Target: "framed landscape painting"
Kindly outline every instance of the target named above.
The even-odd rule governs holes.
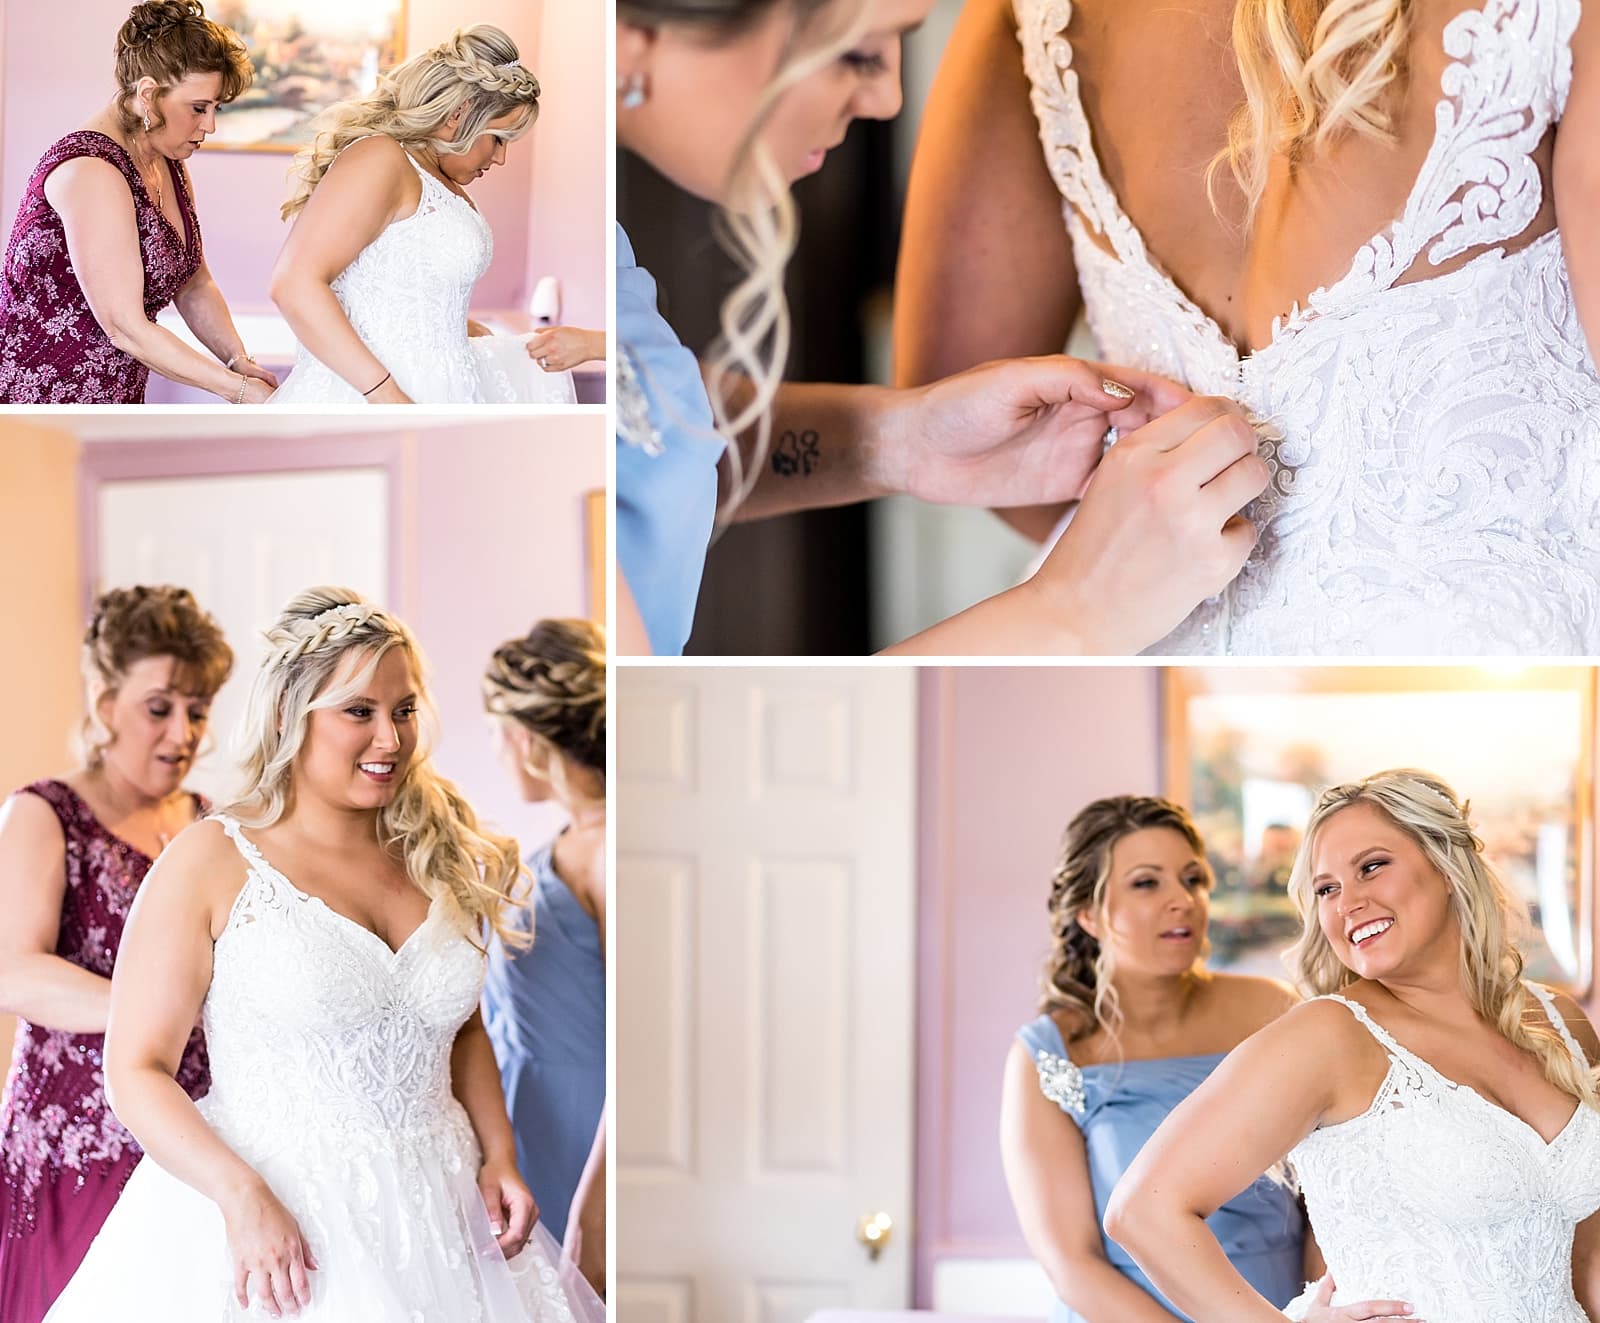
[[[207,146],[219,149],[294,152],[310,141],[315,116],[339,101],[371,93],[381,72],[391,69],[404,58],[407,0],[340,0],[333,4],[311,0],[221,0],[212,11],[213,18],[236,31],[245,42],[255,73],[253,84],[237,101],[219,109],[217,132]]]

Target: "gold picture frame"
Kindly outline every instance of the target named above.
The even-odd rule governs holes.
[[[1593,667],[1335,666],[1294,668],[1169,668],[1164,672],[1162,714],[1164,785],[1168,796],[1189,807],[1202,831],[1216,878],[1211,925],[1214,966],[1284,975],[1279,956],[1300,929],[1284,884],[1309,811],[1321,789],[1398,765],[1437,772],[1467,799],[1488,855],[1528,905],[1534,923],[1524,946],[1530,976],[1586,996],[1592,986],[1596,673]]]
[[[279,153],[296,153],[312,139],[312,121],[332,104],[371,92],[378,75],[391,69],[405,59],[408,0],[341,0],[336,4],[318,4],[310,0],[218,0],[210,16],[242,37],[256,74],[252,86],[235,102],[218,108],[217,131],[206,145],[207,150]]]
[[[585,527],[590,613],[591,620],[603,629],[606,623],[608,598],[607,543],[607,528],[608,524],[606,493],[602,488],[585,493]]]

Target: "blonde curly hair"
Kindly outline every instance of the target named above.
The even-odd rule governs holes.
[[[270,650],[255,678],[240,737],[243,786],[227,812],[246,826],[269,827],[293,807],[293,768],[304,745],[311,712],[340,707],[361,693],[384,655],[397,648],[405,655],[417,684],[425,734],[434,721],[426,691],[423,658],[412,634],[399,620],[347,588],[317,586],[293,597],[265,635]],[[486,927],[510,945],[524,947],[530,938],[505,922],[525,875],[516,841],[480,827],[476,814],[457,788],[434,769],[425,739],[420,742],[390,803],[377,814],[377,834],[381,844],[398,852],[413,884],[430,899],[446,898],[463,932],[476,936]],[[345,656],[355,651],[364,663],[357,673],[335,687],[334,676]]]
[[[1354,132],[1388,144],[1395,141],[1392,115],[1386,101],[1390,89],[1405,77],[1413,0],[1237,0],[1233,22],[1233,44],[1247,99],[1229,122],[1228,145],[1211,164],[1208,179],[1215,206],[1214,175],[1226,163],[1245,195],[1250,219],[1256,215],[1274,158],[1282,155],[1292,164],[1329,147],[1343,134]]]
[[[407,148],[425,147],[442,155],[464,154],[496,119],[521,111],[513,125],[496,131],[508,142],[524,135],[537,119],[540,89],[537,78],[521,64],[517,46],[503,30],[483,23],[457,31],[452,37],[381,76],[372,95],[336,104],[320,116],[314,141],[297,155],[290,175],[296,182],[280,213],[285,221],[302,210],[339,153],[359,139],[376,135],[389,136]],[[464,111],[453,141],[445,142],[431,136],[463,105]]]
[[[1449,885],[1451,906],[1460,930],[1460,983],[1475,1011],[1513,1044],[1535,1056],[1548,1082],[1591,1107],[1600,1107],[1594,1072],[1581,1067],[1522,980],[1524,961],[1515,941],[1527,923],[1524,907],[1485,856],[1483,843],[1470,824],[1470,806],[1438,775],[1415,769],[1393,769],[1323,791],[1311,816],[1290,880],[1289,893],[1304,923],[1301,936],[1285,957],[1305,994],[1313,996],[1335,992],[1357,977],[1337,957],[1321,928],[1313,882],[1313,860],[1318,833],[1334,815],[1356,804],[1371,804],[1417,844],[1428,862]]]

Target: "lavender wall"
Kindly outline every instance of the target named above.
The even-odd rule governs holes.
[[[533,132],[511,147],[508,162],[474,187],[474,196],[496,234],[495,259],[477,290],[476,307],[522,308],[532,291],[531,278],[549,271],[561,275],[574,309],[603,308],[607,290],[604,123],[606,108],[604,7],[593,0],[408,0],[407,51],[414,54],[471,22],[492,22],[510,33],[546,88],[545,107]],[[0,234],[8,235],[27,179],[43,148],[89,116],[113,94],[111,49],[129,7],[127,0],[74,0],[69,4],[0,0]],[[210,266],[232,306],[244,311],[268,309],[267,279],[287,229],[278,219],[290,156],[205,150],[191,162]]]
[[[1057,844],[1067,820],[1089,800],[1109,793],[1159,791],[1159,671],[1148,668],[969,668],[926,669],[921,677],[917,1087],[916,1304],[930,1305],[932,1265],[942,1257],[1026,1256],[1005,1188],[998,1152],[998,1096],[1003,1062],[1015,1029],[1034,1014],[1037,972],[1046,949],[1045,900]]]

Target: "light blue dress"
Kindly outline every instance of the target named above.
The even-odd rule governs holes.
[[[572,1200],[595,1138],[606,1099],[606,1005],[604,960],[598,925],[554,872],[551,845],[528,858],[536,885],[531,905],[518,913],[512,924],[526,931],[531,913],[535,942],[530,950],[510,955],[498,941],[491,943],[484,995],[485,1022],[498,1062],[517,1147],[518,1166],[539,1204],[540,1221],[558,1242],[563,1238]]]
[[[1070,1059],[1054,1019],[1043,1014],[1017,1032],[1035,1060],[1041,1089],[1078,1126],[1084,1137],[1097,1218],[1102,1219],[1113,1187],[1142,1147],[1173,1109],[1211,1074],[1225,1054],[1142,1060],[1077,1067]],[[1296,1195],[1265,1175],[1206,1220],[1235,1269],[1263,1296],[1279,1308],[1301,1293],[1305,1224]],[[1187,1320],[1156,1288],[1123,1249],[1101,1233],[1107,1261],[1177,1317]],[[1080,1316],[1058,1300],[1051,1314],[1051,1323],[1086,1323]]]
[[[698,360],[659,314],[655,280],[637,264],[627,234],[617,226],[616,332],[621,350],[618,362],[618,430],[616,450],[616,553],[656,655],[681,655],[690,632],[717,505],[717,467],[726,445],[714,426],[710,401],[701,377]]]

